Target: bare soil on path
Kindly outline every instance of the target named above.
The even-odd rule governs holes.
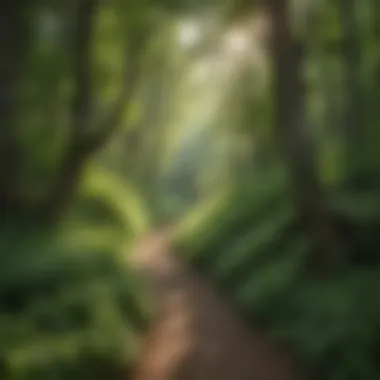
[[[287,351],[274,344],[265,332],[247,327],[228,302],[221,297],[206,280],[183,265],[173,253],[168,242],[168,235],[165,231],[151,234],[138,243],[131,259],[133,266],[141,272],[152,292],[157,305],[158,314],[150,332],[146,336],[142,357],[132,380],[302,380],[307,379],[300,372]]]

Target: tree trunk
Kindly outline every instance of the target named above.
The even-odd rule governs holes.
[[[368,135],[368,124],[367,113],[365,109],[361,75],[362,65],[362,48],[360,38],[360,30],[357,17],[358,3],[356,0],[340,0],[340,20],[343,30],[343,34],[341,44],[341,55],[343,64],[344,76],[344,87],[345,101],[342,112],[343,118],[342,133],[345,144],[344,150],[345,154],[346,172],[348,175],[350,185],[356,189],[365,188],[368,184],[372,175],[370,165],[372,164],[368,160],[366,142]]]
[[[304,53],[303,46],[294,39],[291,31],[291,27],[288,15],[289,9],[289,0],[269,0],[269,11],[272,22],[272,51],[275,119],[275,130],[277,134],[279,147],[288,166],[295,192],[296,200],[301,218],[314,237],[318,246],[317,253],[312,264],[322,272],[341,263],[342,243],[339,231],[325,203],[325,198],[315,171],[314,160],[310,138],[305,131],[306,116],[305,101],[305,88],[302,75],[303,71]]]
[[[342,51],[342,59],[344,64],[345,76],[345,85],[346,101],[344,113],[344,131],[346,134],[349,147],[357,146],[363,142],[363,135],[365,135],[365,124],[363,118],[363,104],[361,82],[362,52],[360,38],[360,33],[357,20],[357,0],[340,0],[340,12],[343,31],[343,38],[341,43]]]
[[[30,21],[31,17],[29,7],[26,1],[19,1],[8,2],[0,13],[0,116],[1,120],[0,137],[0,206],[3,215],[10,213],[15,210],[21,208],[20,192],[18,191],[20,170],[22,155],[17,137],[18,127],[17,119],[20,103],[20,82],[23,76],[23,71],[26,59],[29,51],[30,33]]]

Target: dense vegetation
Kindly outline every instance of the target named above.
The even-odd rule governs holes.
[[[273,154],[270,162],[259,156],[251,170],[255,175],[226,190],[218,199],[207,200],[186,216],[174,234],[173,243],[185,256],[190,264],[212,277],[222,292],[228,294],[250,323],[261,323],[279,340],[290,346],[315,379],[377,379],[380,375],[380,368],[376,359],[379,351],[380,326],[379,322],[380,304],[378,299],[380,270],[378,250],[379,206],[379,188],[377,180],[379,156],[374,146],[378,145],[378,112],[369,100],[379,91],[377,75],[379,45],[375,40],[378,32],[374,2],[336,2],[304,15],[309,24],[292,25],[296,32],[292,33],[285,3],[272,1],[267,8],[273,23],[272,63],[275,117],[273,121],[272,141],[278,141],[280,156]],[[363,19],[368,21],[369,27],[362,26]]]
[[[59,379],[126,379],[139,356],[141,338],[155,317],[149,294],[126,260],[137,238],[164,222],[177,222],[172,242],[187,263],[207,276],[230,298],[249,323],[261,324],[277,339],[288,345],[316,379],[373,380],[380,378],[378,358],[380,347],[379,254],[380,237],[379,124],[380,7],[375,0],[305,1],[269,0],[262,2],[215,0],[189,2],[112,0],[101,4],[95,0],[58,2],[21,0],[9,3],[0,14],[0,272],[0,380]]]
[[[132,370],[138,357],[141,333],[145,332],[154,315],[150,299],[137,275],[125,265],[133,237],[146,230],[147,224],[143,217],[146,213],[131,190],[117,182],[112,182],[112,176],[95,172],[88,175],[80,188],[78,199],[69,215],[61,221],[59,227],[49,228],[17,220],[3,226],[0,241],[1,251],[0,290],[1,310],[0,325],[1,379],[65,379],[69,376],[73,378],[113,378],[127,375],[128,370]]]
[[[213,279],[222,293],[228,294],[250,323],[259,323],[273,333],[275,337],[292,348],[302,362],[316,378],[335,379],[375,379],[380,370],[376,360],[380,330],[379,318],[380,306],[378,298],[380,267],[377,253],[379,217],[379,203],[377,194],[331,194],[331,207],[343,222],[352,224],[356,228],[347,231],[344,237],[352,254],[336,273],[319,274],[313,271],[313,256],[322,253],[298,217],[291,194],[282,175],[277,171],[272,175],[258,177],[258,183],[248,183],[242,188],[235,189],[211,206],[209,201],[186,218],[179,227],[174,237],[174,243],[178,250],[184,252],[189,263]]]
[[[69,376],[73,378],[99,378],[119,376],[133,366],[138,354],[138,332],[144,332],[152,315],[151,307],[142,293],[142,289],[138,279],[131,271],[123,268],[120,253],[120,246],[107,240],[101,241],[97,237],[99,230],[91,231],[82,231],[82,235],[66,232],[60,235],[38,240],[35,236],[45,236],[28,228],[27,232],[18,229],[8,230],[6,238],[3,234],[1,240],[2,252],[8,252],[12,255],[2,255],[1,268],[1,378],[8,379],[56,378],[65,379]],[[23,232],[23,241],[19,240],[19,234]]]
[[[0,239],[0,379],[107,379],[128,375],[138,357],[141,333],[149,326],[153,313],[149,298],[136,275],[125,262],[134,239],[149,228],[148,210],[131,181],[118,175],[116,168],[107,167],[107,157],[97,154],[119,126],[135,88],[134,81],[118,86],[122,75],[137,79],[133,71],[140,68],[140,24],[134,27],[127,22],[123,2],[112,2],[106,7],[100,7],[93,1],[58,3],[42,1],[12,3],[0,16],[0,50],[3,58],[0,67],[1,96],[0,179],[1,228]],[[127,62],[117,63],[127,49]],[[128,73],[122,74],[126,64]]]

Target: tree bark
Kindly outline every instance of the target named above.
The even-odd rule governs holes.
[[[29,53],[30,33],[30,23],[31,17],[29,13],[30,9],[27,1],[20,0],[7,3],[0,13],[0,116],[1,120],[0,135],[0,205],[3,215],[10,213],[14,210],[21,208],[21,202],[20,195],[18,190],[19,186],[18,182],[20,173],[22,156],[18,140],[18,127],[17,116],[20,104],[20,82],[23,76],[24,65]]]
[[[295,193],[299,213],[305,225],[314,237],[318,247],[318,252],[313,261],[313,265],[321,271],[325,271],[341,263],[342,241],[337,227],[325,203],[325,198],[315,171],[314,160],[311,141],[305,130],[306,119],[305,98],[305,88],[302,75],[303,71],[304,53],[303,46],[293,38],[288,14],[289,10],[289,0],[269,0],[268,10],[272,21],[272,51],[275,122],[275,130],[277,134],[278,144],[289,169]]]
[[[362,49],[360,39],[360,33],[357,20],[357,0],[340,0],[340,12],[343,31],[343,38],[341,44],[342,51],[341,52],[344,65],[345,75],[345,85],[346,101],[344,113],[344,119],[343,132],[345,132],[349,147],[360,145],[363,141],[363,136],[365,136],[365,123],[363,119],[363,100],[361,82],[362,56]]]

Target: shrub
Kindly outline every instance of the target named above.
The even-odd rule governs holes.
[[[316,379],[337,380],[374,380],[380,378],[380,366],[378,361],[380,334],[380,302],[377,295],[380,291],[380,274],[378,248],[379,244],[380,206],[377,193],[332,193],[329,199],[332,213],[337,216],[337,221],[351,227],[343,230],[348,243],[355,246],[355,253],[347,267],[343,268],[340,274],[313,280],[305,270],[310,257],[316,250],[311,238],[298,219],[289,190],[283,176],[269,175],[241,189],[234,189],[213,203],[203,206],[185,219],[173,236],[173,243],[189,262],[213,278],[217,286],[229,295],[242,315],[251,323],[261,323],[274,337],[291,346]]]
[[[86,234],[72,236],[73,229],[48,234],[31,228],[26,230],[14,227],[0,236],[0,377],[8,380],[57,379],[107,379],[120,378],[120,371],[132,366],[138,355],[140,334],[148,327],[153,311],[138,278],[126,265],[120,252],[120,241],[104,240],[103,244],[99,244],[99,239],[88,239],[89,228]],[[93,233],[99,235],[99,226]]]

